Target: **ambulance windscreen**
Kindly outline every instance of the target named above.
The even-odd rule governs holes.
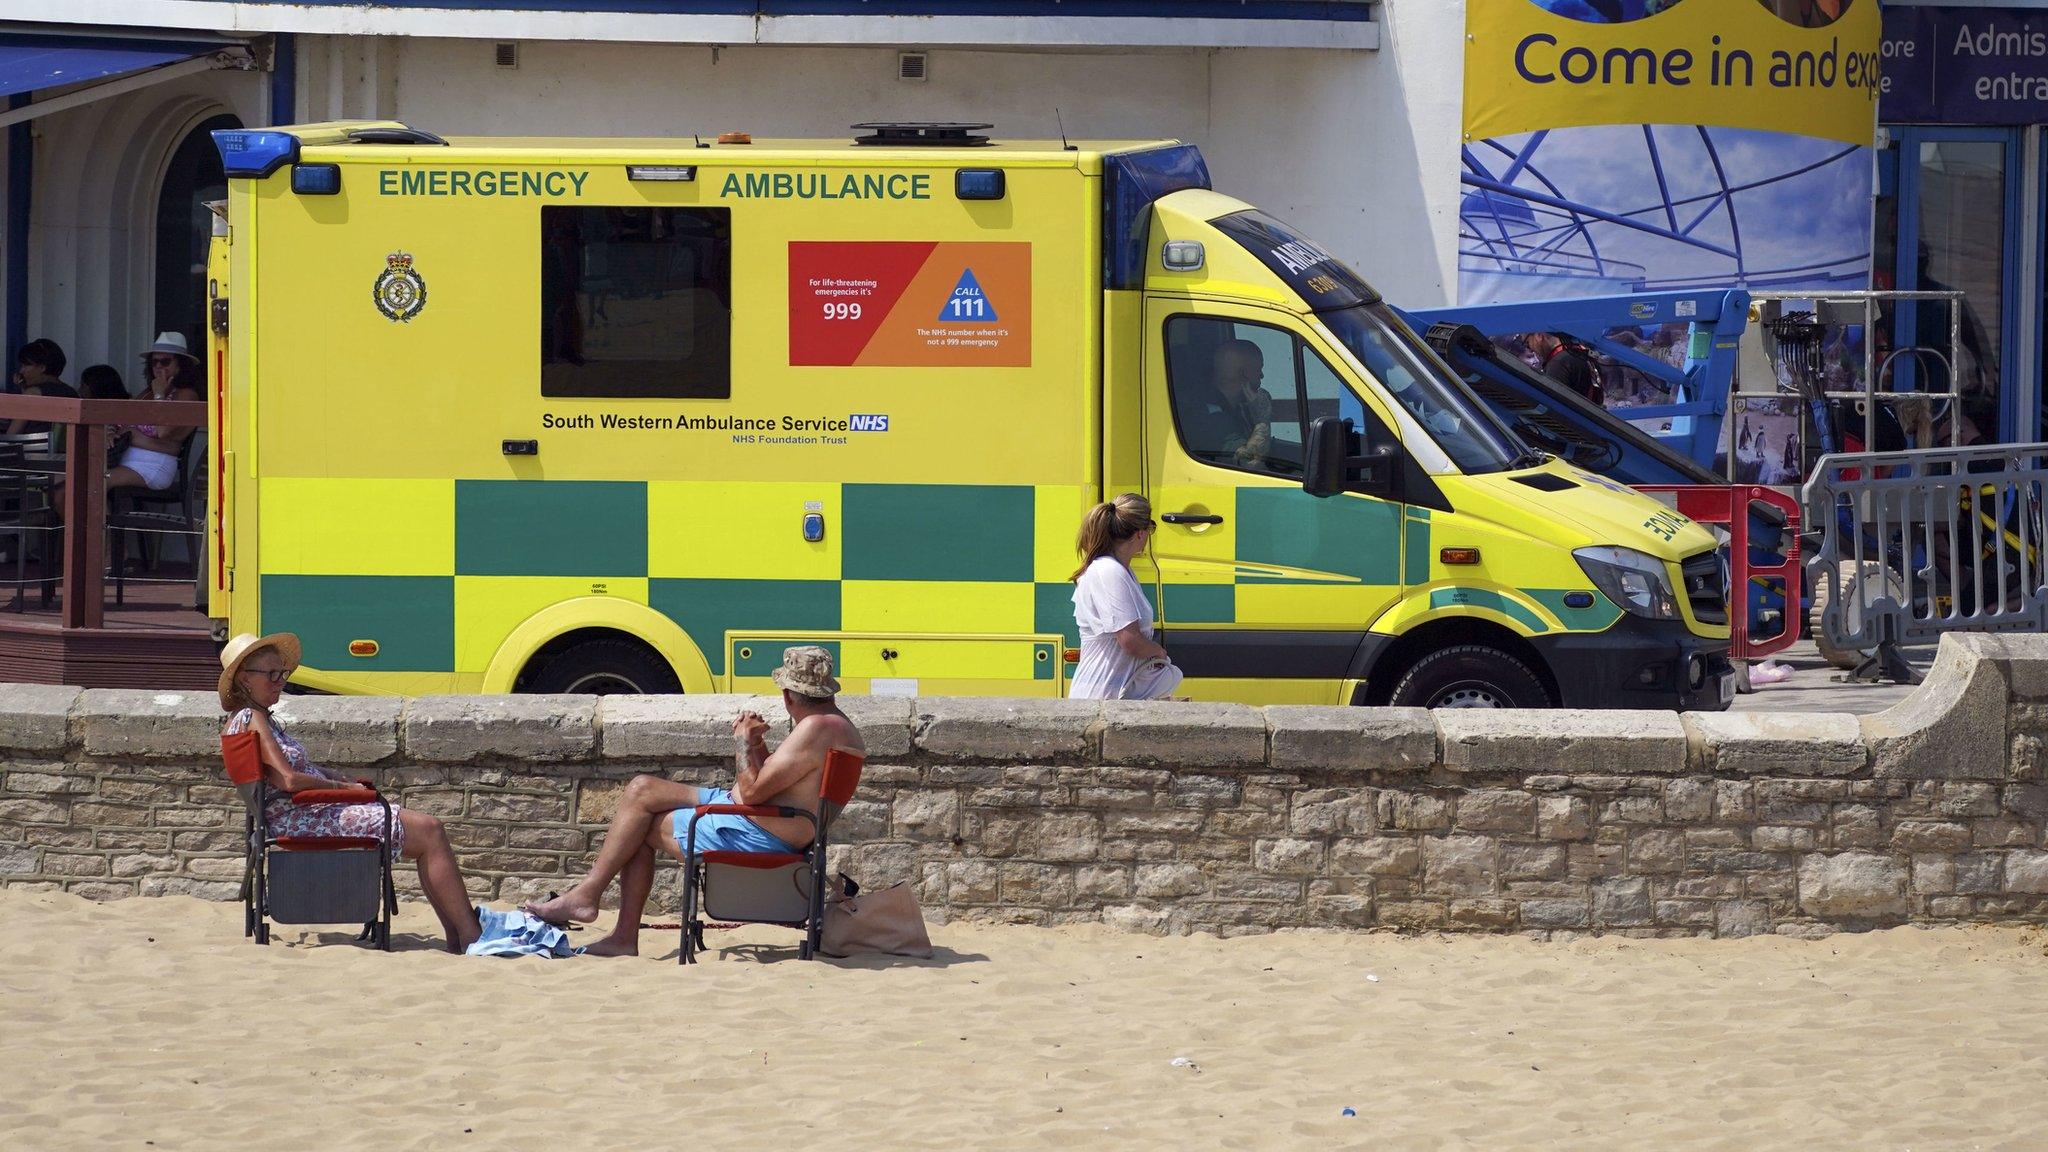
[[[541,210],[540,378],[542,395],[553,398],[724,399],[731,395],[730,347],[731,227],[729,208],[549,205]]]
[[[1348,266],[1283,223],[1257,210],[1247,210],[1211,220],[1211,225],[1243,246],[1302,297],[1313,312],[1380,303],[1381,296]]]

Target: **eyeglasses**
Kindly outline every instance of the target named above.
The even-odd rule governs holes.
[[[178,362],[177,358],[167,355],[165,356],[155,356],[149,357],[148,362],[151,367],[166,366],[176,366]]]
[[[291,674],[291,669],[267,669],[245,668],[242,673],[258,677],[273,685],[283,684]]]

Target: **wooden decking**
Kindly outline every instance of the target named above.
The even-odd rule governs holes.
[[[115,603],[113,580],[106,582],[103,625],[97,628],[65,628],[63,621],[61,591],[48,608],[41,607],[39,586],[32,582],[23,589],[25,601],[17,612],[11,588],[14,572],[12,565],[0,565],[0,681],[107,687],[196,690],[211,688],[218,678],[217,645],[212,641],[207,617],[195,608],[189,565],[166,564],[145,583],[130,577],[121,604]],[[30,567],[30,581],[39,575]]]

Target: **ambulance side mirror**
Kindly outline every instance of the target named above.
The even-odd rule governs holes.
[[[1357,434],[1349,420],[1325,416],[1311,422],[1307,440],[1303,487],[1310,496],[1325,497],[1346,491],[1359,491],[1382,498],[1393,498],[1398,460],[1397,452],[1387,447],[1380,447],[1360,455],[1351,455]]]

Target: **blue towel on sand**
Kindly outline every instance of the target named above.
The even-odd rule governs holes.
[[[565,959],[581,951],[569,943],[567,933],[561,928],[530,916],[521,910],[497,911],[480,905],[476,909],[482,930],[481,936],[466,949],[466,954],[476,956],[537,956]]]

